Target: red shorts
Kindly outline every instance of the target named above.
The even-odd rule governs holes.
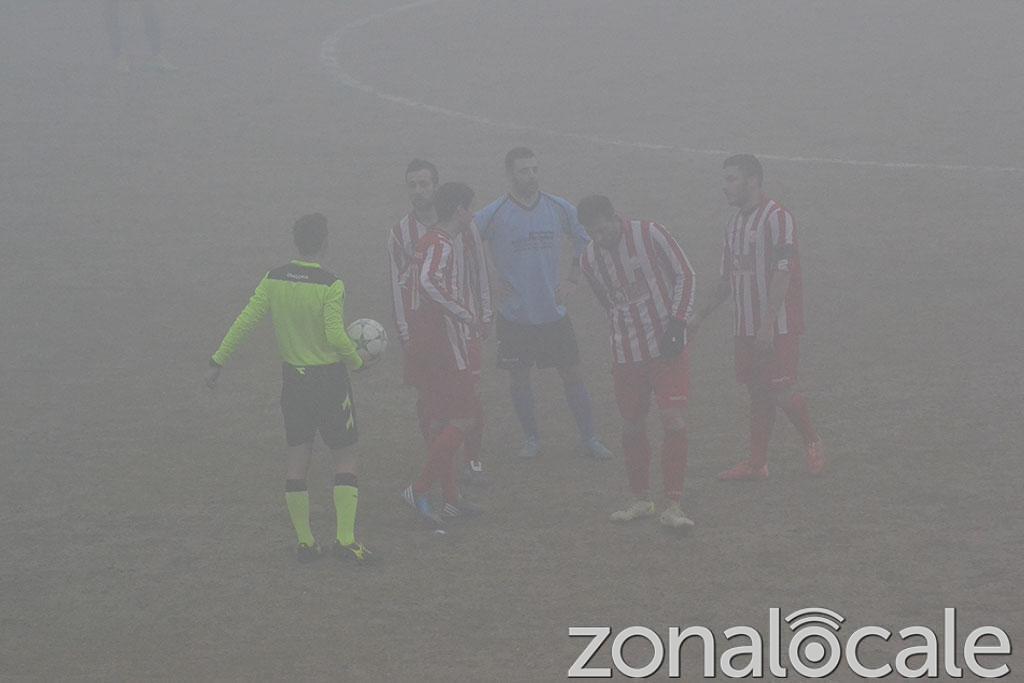
[[[737,382],[744,384],[761,384],[776,387],[792,386],[796,383],[799,357],[799,334],[776,335],[773,341],[772,350],[766,353],[758,349],[753,336],[735,337],[735,368]]]
[[[420,382],[422,373],[418,365],[417,358],[406,352],[403,357],[403,385],[416,387]],[[468,356],[467,361],[468,369],[479,376],[481,368],[482,353],[481,342],[478,338],[468,341]]]
[[[453,371],[445,370],[430,373],[428,378],[417,386],[425,406],[425,413],[431,420],[440,421],[459,419],[474,419],[479,412],[480,399],[478,392],[479,375],[470,370]]]
[[[689,373],[689,359],[688,349],[684,349],[679,355],[668,361],[660,358],[634,363],[615,363],[612,370],[616,400],[620,413],[624,420],[635,421],[646,415],[649,409],[651,395],[654,395],[658,408],[664,410],[676,407],[686,407],[688,395]]]
[[[405,379],[407,383],[416,387],[425,407],[425,414],[430,420],[442,421],[454,419],[473,418],[479,413],[480,398],[478,392],[482,354],[479,340],[472,340],[467,345],[467,368],[459,370],[454,364],[454,359],[440,360],[436,357],[426,357],[415,353],[406,355]]]

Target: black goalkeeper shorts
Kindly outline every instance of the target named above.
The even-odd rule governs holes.
[[[568,314],[554,322],[534,325],[512,322],[499,315],[496,320],[497,352],[497,364],[499,368],[508,370],[533,367],[544,368],[568,368],[579,364],[579,350],[570,318]]]
[[[356,415],[348,372],[342,362],[329,365],[300,367],[284,364],[281,401],[288,447],[298,446],[312,443],[318,431],[328,448],[336,449],[352,445],[357,441]]]

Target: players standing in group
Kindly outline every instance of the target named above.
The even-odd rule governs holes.
[[[777,408],[781,408],[801,435],[804,443],[807,469],[813,475],[822,474],[825,466],[823,447],[811,419],[806,399],[794,389],[797,379],[800,334],[804,332],[801,274],[795,224],[791,214],[762,191],[763,167],[753,155],[742,154],[730,157],[724,161],[724,192],[729,203],[738,209],[726,229],[722,255],[721,279],[708,302],[691,324],[691,334],[731,293],[734,304],[735,367],[737,380],[748,387],[750,398],[750,458],[719,475],[722,480],[760,480],[768,477],[767,454]]]
[[[409,324],[419,276],[415,253],[419,240],[438,222],[433,200],[439,184],[439,175],[434,163],[414,158],[406,168],[405,178],[412,210],[388,232],[387,246],[394,321],[401,344],[405,349],[410,339]],[[452,245],[460,260],[465,263],[466,277],[462,284],[469,308],[478,316],[480,324],[468,342],[470,355],[479,359],[482,352],[480,346],[492,318],[489,279],[482,244],[475,225],[454,236]],[[483,423],[482,404],[478,403],[476,416],[464,440],[463,451],[465,463],[463,474],[467,483],[485,484],[488,480],[481,460]],[[426,412],[427,402],[422,391],[418,389],[416,405],[417,418],[424,441],[429,444],[442,426]],[[405,357],[404,380],[407,385],[413,385],[409,358]]]
[[[662,475],[666,505],[660,517],[661,523],[674,529],[694,526],[680,508],[687,459],[688,443],[686,417],[690,363],[686,346],[686,323],[692,312],[696,278],[683,250],[669,232],[660,224],[620,217],[607,197],[593,194],[581,200],[577,207],[579,219],[593,239],[581,256],[582,272],[609,316],[615,398],[623,420],[622,443],[632,501],[625,509],[612,513],[612,521],[625,522],[651,516],[656,512],[650,489],[651,450],[645,423],[653,393],[663,430]]]
[[[281,402],[288,448],[285,494],[287,508],[298,539],[297,558],[304,563],[320,557],[321,550],[311,530],[306,479],[317,432],[332,452],[335,462],[333,495],[337,519],[337,535],[332,548],[336,558],[361,563],[367,560],[370,552],[355,539],[354,532],[358,498],[356,461],[349,448],[357,441],[356,414],[347,370],[359,370],[366,360],[347,334],[344,322],[345,285],[337,276],[323,269],[318,262],[327,249],[327,221],[322,214],[305,215],[293,226],[293,238],[300,257],[267,273],[211,358],[206,384],[213,388],[225,362],[266,314],[271,314],[283,367]]]
[[[590,239],[577,219],[575,207],[567,200],[539,191],[538,162],[531,150],[518,146],[507,153],[504,164],[510,191],[477,213],[476,222],[483,240],[488,244],[502,299],[496,322],[498,343],[498,366],[509,371],[513,406],[525,436],[519,456],[532,459],[540,454],[541,447],[530,377],[531,367],[557,368],[563,382],[566,399],[573,413],[581,437],[584,454],[599,458],[609,458],[612,454],[601,442],[595,430],[591,400],[580,370],[578,348],[570,319],[562,301],[575,287],[578,280],[578,258]],[[574,243],[574,258],[568,282],[562,283],[560,269],[561,243],[563,236]]]
[[[437,222],[420,240],[414,257],[418,275],[408,322],[408,340],[406,348],[407,377],[420,392],[424,411],[440,429],[430,435],[428,456],[418,479],[404,490],[403,497],[433,526],[440,526],[444,519],[475,515],[479,511],[461,498],[457,483],[455,459],[467,433],[474,427],[480,413],[478,389],[481,361],[470,342],[481,322],[472,309],[467,263],[463,253],[454,246],[454,237],[473,228],[472,190],[463,183],[446,183],[437,189],[434,198]],[[436,482],[440,482],[444,503],[440,516],[434,513],[427,496]]]

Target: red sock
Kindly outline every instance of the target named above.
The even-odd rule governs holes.
[[[627,473],[631,494],[639,497],[650,490],[649,477],[651,451],[649,442],[645,432],[636,432],[634,433],[623,433],[622,438],[622,444],[625,457]]]
[[[688,455],[688,437],[686,428],[679,430],[665,430],[662,448],[662,472],[663,482],[666,498],[671,501],[678,503],[682,495]]]
[[[479,461],[482,448],[482,444],[484,420],[482,403],[477,403],[474,419],[474,423],[472,427],[466,431],[463,447],[464,451],[464,461],[468,463],[474,461]]]
[[[780,405],[791,422],[798,431],[803,439],[805,446],[817,441],[819,437],[812,422],[807,402],[803,395],[798,393],[792,393],[787,400],[782,401]]]
[[[767,463],[768,448],[775,418],[775,402],[768,396],[757,394],[751,394],[750,446],[751,464],[756,467],[761,467]]]
[[[434,439],[431,445],[427,460],[423,468],[420,478],[414,483],[413,488],[418,495],[426,494],[438,478],[442,479],[442,485],[447,480],[449,465],[453,464],[454,458],[464,438],[463,432],[452,425],[447,425]]]
[[[445,502],[452,505],[457,505],[459,501],[459,492],[457,480],[457,470],[456,461],[457,449],[451,452],[449,457],[443,462],[443,470],[441,480],[442,495]]]

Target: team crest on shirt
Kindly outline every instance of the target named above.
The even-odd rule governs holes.
[[[624,287],[614,287],[609,292],[609,299],[614,306],[627,306],[645,301],[651,297],[651,293],[646,279],[640,279]]]
[[[526,233],[524,237],[512,240],[512,246],[514,253],[518,254],[524,252],[549,250],[557,246],[556,233],[553,231],[533,230]]]

